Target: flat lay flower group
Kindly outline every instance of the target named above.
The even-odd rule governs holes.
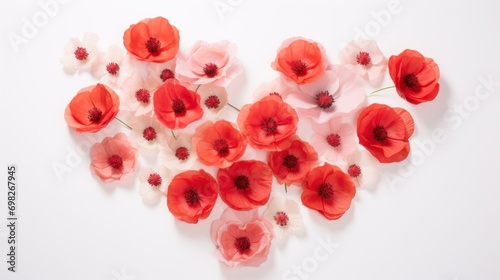
[[[275,239],[284,239],[302,228],[301,207],[323,216],[326,223],[333,223],[348,211],[359,188],[372,188],[379,182],[381,164],[396,164],[408,158],[411,152],[410,140],[416,125],[410,112],[406,109],[373,102],[367,88],[378,94],[382,90],[408,101],[408,108],[433,100],[438,96],[440,72],[436,63],[416,50],[408,49],[387,58],[373,40],[349,42],[336,58],[327,57],[325,46],[313,39],[297,37],[287,39],[279,46],[268,46],[277,50],[275,58],[262,68],[269,67],[275,70],[275,78],[253,89],[252,102],[239,108],[230,102],[239,95],[248,94],[228,86],[246,70],[239,59],[236,44],[228,41],[196,42],[187,50],[180,49],[181,32],[164,17],[142,19],[123,30],[123,44],[101,48],[97,34],[87,33],[81,38],[71,38],[61,60],[65,73],[89,72],[96,82],[83,88],[72,89],[64,115],[67,125],[80,133],[97,133],[113,122],[119,122],[122,130],[93,144],[89,153],[91,173],[105,185],[134,175],[139,185],[139,195],[147,205],[161,200],[175,219],[192,225],[211,216],[215,205],[220,203],[225,209],[219,217],[215,217],[207,234],[214,245],[214,254],[227,266],[259,266],[266,260]],[[142,164],[140,157],[152,150],[157,163]],[[220,115],[225,110],[232,110],[238,117],[224,120]],[[387,72],[394,85],[379,88]],[[293,197],[289,188],[299,188],[301,197]],[[298,134],[299,125],[310,130],[306,133]]]

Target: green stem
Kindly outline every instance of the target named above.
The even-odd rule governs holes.
[[[285,190],[286,194],[287,192],[288,187],[286,183],[285,184]]]
[[[171,133],[175,140],[177,140],[177,139],[176,135],[175,135],[173,130],[171,130]]]
[[[238,111],[238,112],[241,110],[231,104],[229,102],[228,105],[229,106]]]
[[[390,86],[382,88],[381,88],[372,92],[367,95],[370,96],[376,93],[387,89],[393,88],[396,86],[392,85],[394,86]]]
[[[195,90],[195,92],[197,92],[201,86],[201,84],[199,84]]]
[[[123,121],[117,117],[114,118],[116,119],[124,125],[131,130],[132,130],[132,127],[127,124]]]

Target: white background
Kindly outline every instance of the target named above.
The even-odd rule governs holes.
[[[500,83],[486,89],[480,80],[500,81],[499,3],[494,1],[396,1],[398,9],[386,22],[377,23],[375,18],[391,1],[293,1],[237,0],[161,1],[72,1],[58,5],[58,9],[16,52],[9,40],[9,33],[22,36],[23,18],[33,21],[33,16],[43,11],[38,1],[2,1],[0,5],[0,76],[1,130],[0,179],[5,181],[0,189],[0,279],[81,279],[85,280],[170,279],[500,279],[500,173],[498,169],[500,130],[498,123]],[[109,186],[101,183],[89,171],[89,155],[82,152],[94,142],[124,129],[115,121],[99,135],[87,137],[69,130],[63,118],[64,108],[79,89],[97,82],[87,74],[67,76],[59,62],[69,37],[81,37],[87,30],[98,33],[102,50],[111,44],[122,45],[123,31],[144,18],[160,16],[168,18],[181,32],[181,50],[186,51],[196,40],[215,41],[226,39],[238,44],[238,57],[243,63],[245,73],[230,86],[230,102],[238,106],[251,102],[252,93],[260,83],[270,81],[278,75],[270,66],[282,41],[292,36],[302,36],[322,43],[331,62],[338,63],[337,52],[361,30],[377,41],[385,55],[397,54],[409,47],[435,59],[441,70],[441,92],[433,102],[416,106],[406,103],[390,90],[369,98],[369,102],[381,102],[406,108],[414,115],[417,129],[411,140],[415,161],[385,166],[383,172],[399,176],[400,181],[383,180],[373,191],[359,191],[350,210],[338,221],[328,221],[318,214],[303,207],[304,231],[283,242],[273,242],[268,261],[258,268],[228,268],[216,259],[209,232],[211,222],[218,217],[225,206],[219,199],[210,218],[192,226],[178,221],[169,213],[164,200],[154,207],[144,205],[140,199],[136,182],[132,180]],[[7,272],[6,183],[6,166],[12,163],[18,164],[18,273]],[[315,260],[315,252],[328,240],[338,245],[324,261]],[[445,134],[442,142],[427,145],[427,153],[418,147],[418,143],[427,143],[436,129]],[[72,170],[58,178],[52,167],[60,163]],[[215,3],[230,3],[232,9],[217,13]],[[291,187],[287,197],[300,201],[300,191]],[[277,185],[273,194],[284,195],[283,189]],[[480,100],[474,96],[475,92],[490,95]],[[292,273],[293,266],[302,271],[301,275]],[[384,85],[391,85],[387,75]]]

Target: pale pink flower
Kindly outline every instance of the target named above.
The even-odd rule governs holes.
[[[358,110],[366,103],[366,95],[362,87],[357,83],[355,74],[343,67],[339,66],[333,66],[332,69],[325,71],[325,74],[318,80],[312,83],[299,86],[300,93],[288,95],[287,102],[292,106],[297,108],[297,112],[304,117],[311,117],[315,122],[323,123],[331,118],[339,116],[344,116],[355,113]]]
[[[144,203],[152,205],[157,203],[162,196],[164,196],[168,186],[172,178],[170,170],[165,168],[161,168],[157,171],[150,168],[141,168],[138,173],[138,177],[140,184],[139,192],[142,199]]]
[[[340,63],[347,68],[351,70],[374,86],[378,86],[381,82],[383,78],[388,65],[388,60],[383,54],[374,40],[366,40],[362,41],[352,41],[339,53]]]
[[[153,112],[153,97],[156,83],[152,77],[142,78],[139,74],[134,74],[131,78],[126,81],[123,87],[125,94],[123,98],[123,110],[134,112],[134,116],[151,115]]]
[[[163,130],[163,127],[152,114],[148,116],[142,116],[136,117],[131,120],[129,124],[132,128],[130,136],[130,140],[133,145],[137,147],[142,147],[151,150],[160,150],[164,145],[166,141],[166,137]]]
[[[264,218],[258,215],[258,210],[254,209],[249,211],[236,211],[228,207],[222,214],[220,219],[214,221],[211,226],[211,237],[217,249],[217,257],[223,262],[231,267],[238,266],[260,266],[267,258],[270,248],[273,236],[272,231],[272,225]]]
[[[282,99],[286,99],[288,95],[299,90],[295,83],[288,80],[282,76],[280,76],[269,82],[261,83],[255,91],[253,97],[254,102],[259,100],[266,96],[273,94],[280,96]]]
[[[91,171],[97,175],[103,182],[109,182],[122,179],[122,176],[133,172],[135,167],[136,159],[136,150],[131,145],[126,135],[122,133],[118,133],[113,137],[107,137],[92,146],[90,150],[92,160],[90,166]]]
[[[346,173],[350,175],[354,182],[357,187],[362,187],[367,189],[371,189],[375,187],[380,180],[380,176],[378,166],[378,160],[372,156],[369,152],[363,149],[358,149],[349,156],[343,169]]]
[[[82,41],[77,38],[71,38],[65,48],[65,53],[61,59],[61,63],[63,64],[63,70],[70,74],[73,74],[77,71],[85,70],[89,68],[91,64],[96,57],[98,53],[97,43],[99,39],[97,34],[88,32],[84,34]]]
[[[100,82],[114,88],[122,88],[124,82],[132,76],[134,72],[134,68],[131,61],[130,57],[125,55],[125,53],[120,47],[116,46],[110,46],[106,52],[101,52],[93,62],[91,66],[91,73],[95,78],[100,79]]]
[[[152,83],[155,87],[159,87],[161,85],[169,79],[175,78],[175,65],[176,60],[172,58],[172,60],[162,63],[150,63],[147,65],[148,81],[150,78],[153,83]]]
[[[340,160],[345,161],[350,154],[353,153],[356,148],[356,132],[353,126],[347,123],[343,123],[341,117],[335,117],[324,123],[320,124],[312,122],[312,128],[315,133],[312,137],[312,144],[320,155],[322,155],[330,164]]]
[[[270,221],[273,226],[273,232],[274,236],[278,239],[282,239],[288,235],[292,232],[297,231],[302,228],[302,218],[300,212],[299,205],[295,201],[286,199],[282,197],[273,197],[268,205],[267,209],[264,211],[263,215],[266,219]]]
[[[186,55],[179,54],[175,71],[178,80],[185,83],[196,84],[210,84],[225,87],[238,75],[242,72],[241,64],[235,57],[237,50],[236,45],[227,41],[221,41],[213,43],[209,43],[201,41],[197,41]]]
[[[201,85],[197,92],[201,97],[200,101],[202,107],[205,112],[211,112],[216,115],[227,105],[228,101],[228,94],[225,88],[213,85]]]
[[[192,134],[182,133],[178,133],[175,138],[169,134],[167,137],[167,147],[160,152],[160,163],[164,166],[169,169],[176,169],[182,171],[189,170],[193,165],[196,161],[197,157],[192,145]]]

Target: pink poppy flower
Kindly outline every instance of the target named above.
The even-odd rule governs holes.
[[[349,156],[343,169],[346,173],[350,175],[357,188],[358,187],[362,187],[367,189],[371,189],[375,187],[380,180],[380,176],[378,166],[378,160],[374,157],[366,150],[362,149],[363,150],[357,150]]]
[[[137,117],[132,119],[129,124],[132,128],[130,135],[130,141],[134,146],[139,147],[145,148],[151,150],[160,150],[164,145],[166,138],[161,124],[157,120],[154,116],[150,115],[151,116],[143,116]]]
[[[197,157],[196,153],[193,148],[192,143],[192,134],[182,133],[178,133],[175,138],[169,134],[167,137],[167,146],[160,153],[160,163],[164,166],[169,169],[176,169],[180,171],[185,171],[190,169],[196,161]]]
[[[282,197],[273,197],[268,205],[267,209],[264,211],[263,215],[273,226],[273,233],[274,237],[280,239],[284,238],[292,232],[297,231],[302,228],[302,218],[300,212],[299,205],[295,201],[286,199]]]
[[[225,87],[238,75],[243,71],[239,62],[235,57],[237,50],[236,45],[227,41],[221,41],[213,43],[198,41],[193,46],[189,52],[184,56],[179,54],[175,71],[178,75],[177,79],[182,82],[193,84],[213,84],[221,87]]]
[[[213,85],[203,85],[199,87],[199,88],[197,93],[200,95],[201,99],[200,103],[205,113],[207,112],[211,112],[212,118],[216,117],[221,110],[228,104],[228,94],[225,88]]]
[[[356,149],[357,142],[356,141],[356,131],[354,127],[347,123],[343,123],[341,117],[329,119],[328,122],[320,124],[313,122],[312,124],[312,128],[315,133],[312,137],[312,144],[316,149],[319,155],[322,155],[328,162],[332,163],[341,160],[346,160],[349,155]]]
[[[388,59],[383,54],[374,40],[365,40],[357,42],[352,41],[339,53],[340,63],[348,69],[354,72],[374,86],[377,86],[381,83],[388,65]]]
[[[65,53],[61,60],[63,67],[64,71],[70,74],[74,74],[75,72],[88,69],[98,53],[97,43],[99,39],[97,34],[88,32],[84,34],[82,41],[77,38],[71,38],[65,48]]]
[[[103,182],[109,182],[122,179],[122,176],[133,172],[135,167],[136,159],[136,150],[131,145],[126,135],[122,133],[118,133],[113,137],[105,137],[102,142],[93,145],[90,151],[92,160],[90,166],[91,171],[97,175]]]
[[[315,121],[322,124],[331,118],[339,116],[345,116],[353,113],[362,108],[366,101],[366,95],[361,85],[355,82],[356,75],[342,66],[333,66],[332,69],[325,71],[325,74],[318,80],[312,83],[299,86],[300,93],[289,95],[288,101],[290,105],[297,107],[297,112],[305,117],[310,117]]]
[[[258,210],[254,209],[249,211],[236,211],[228,207],[222,214],[220,219],[214,221],[211,226],[211,237],[217,249],[217,257],[223,262],[231,267],[238,266],[260,266],[267,258],[273,237],[272,226],[266,219],[258,215]]]
[[[123,98],[123,109],[129,111],[134,112],[134,116],[152,115],[153,111],[153,97],[156,83],[151,77],[143,78],[139,74],[134,74],[131,78],[126,81],[123,87],[125,94]]]
[[[152,79],[153,83],[156,87],[158,87],[168,80],[174,78],[175,78],[175,71],[176,61],[177,60],[173,59],[163,63],[149,63],[147,66],[148,79]]]
[[[161,197],[165,195],[167,187],[169,184],[172,178],[170,170],[161,167],[158,171],[156,171],[150,168],[141,168],[138,173],[138,177],[140,184],[139,192],[141,198],[144,203],[151,205],[158,203]]]
[[[299,90],[296,84],[288,80],[281,76],[271,81],[263,83],[258,87],[254,93],[253,98],[254,102],[259,100],[269,95],[279,95],[282,99],[286,99],[288,95]]]
[[[107,52],[101,52],[93,62],[91,66],[91,73],[95,78],[100,79],[100,82],[112,87],[121,88],[124,84],[125,81],[131,77],[134,71],[130,58],[126,56],[124,51],[120,47],[116,46],[110,46]]]

